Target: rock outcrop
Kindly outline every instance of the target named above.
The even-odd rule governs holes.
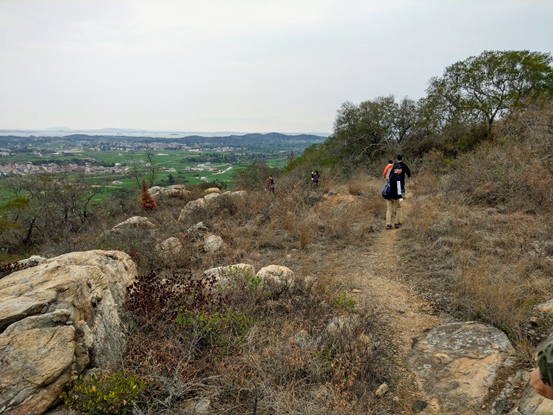
[[[182,198],[191,193],[190,191],[186,190],[186,186],[181,184],[179,185],[175,185],[169,186],[165,188],[158,186],[154,186],[149,189],[149,192],[152,197],[157,202],[162,199],[166,197],[178,198]]]
[[[501,366],[509,364],[514,351],[506,335],[501,331],[491,326],[473,322],[449,323],[433,328],[413,346],[413,350],[407,357],[407,365],[415,374],[419,389],[427,396],[428,405],[425,409],[425,413],[444,414],[477,414],[469,408],[481,408],[490,388],[496,379],[497,371]]]
[[[65,384],[69,382],[72,374],[82,373],[88,366],[105,366],[119,358],[126,341],[126,330],[122,310],[127,288],[134,280],[136,273],[136,266],[129,256],[121,251],[97,251],[71,253],[47,260],[37,266],[13,273],[0,280],[0,392],[0,413],[17,414],[41,414],[56,401]]]

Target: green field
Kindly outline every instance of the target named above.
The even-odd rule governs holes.
[[[194,172],[185,170],[186,166],[195,167],[206,162],[199,162],[200,153],[179,151],[163,150],[154,153],[154,161],[159,169],[164,168],[169,169],[174,168],[177,172],[171,172],[158,170],[154,185],[169,186],[168,177],[171,173],[176,184],[194,185],[205,182],[199,178],[204,176],[207,181],[216,181],[226,182],[232,188],[232,181],[231,175],[239,169],[244,168],[255,160],[256,154],[254,152],[251,161],[241,161],[237,163],[231,163],[232,169],[221,174],[207,171]],[[144,152],[137,152],[133,154],[115,151],[111,152],[93,152],[86,151],[67,155],[60,155],[46,154],[42,157],[31,154],[20,154],[10,157],[4,157],[0,160],[3,164],[17,162],[31,162],[36,165],[41,165],[47,161],[62,162],[70,162],[74,159],[108,164],[117,163],[124,165],[132,159],[137,162],[146,159]],[[139,188],[134,178],[129,178],[122,174],[93,173],[92,175],[99,180],[108,179],[111,183],[105,188],[104,197],[118,189],[135,188],[138,192]],[[288,163],[284,153],[282,157],[274,158],[262,158],[268,165],[282,168]],[[3,178],[0,182],[0,204],[6,203],[14,196],[3,184]],[[228,168],[228,163],[211,162],[210,166],[224,170]],[[215,152],[203,151],[202,156],[209,156]],[[230,153],[219,152],[215,156],[222,156]],[[147,174],[138,179],[148,179]],[[113,184],[117,181],[122,184]],[[257,153],[262,157],[262,153]]]

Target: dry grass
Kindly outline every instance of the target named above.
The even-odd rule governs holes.
[[[496,138],[496,142],[483,144],[477,151],[460,157],[446,176],[437,176],[431,164],[424,167],[424,171],[419,174],[414,187],[416,214],[412,214],[402,230],[405,241],[402,250],[404,258],[403,271],[439,308],[453,313],[461,319],[474,319],[492,324],[506,332],[519,350],[521,360],[528,362],[533,345],[541,340],[541,336],[549,327],[530,327],[528,320],[535,311],[533,306],[553,296],[549,277],[553,274],[553,250],[550,242],[553,220],[553,170],[543,152],[553,147],[553,129],[544,127],[548,122],[551,127],[551,109],[524,113],[516,128],[505,123]]]
[[[89,235],[78,242],[80,249],[120,249],[133,255],[142,275],[155,270],[160,278],[169,278],[171,272],[189,270],[194,277],[213,267],[247,262],[258,269],[271,264],[286,265],[295,272],[301,283],[288,290],[274,290],[270,296],[240,297],[240,301],[230,302],[258,319],[234,353],[222,355],[212,348],[190,357],[190,346],[165,326],[162,332],[137,332],[127,356],[126,370],[141,372],[151,384],[142,406],[135,408],[136,413],[193,413],[195,405],[201,398],[209,398],[216,413],[335,413],[375,413],[391,405],[388,399],[375,399],[374,392],[384,378],[390,379],[394,369],[389,335],[377,311],[369,304],[358,304],[353,309],[344,294],[350,287],[342,275],[338,258],[346,256],[360,247],[370,247],[375,229],[380,229],[384,221],[380,182],[365,175],[357,176],[349,182],[340,178],[338,172],[326,171],[317,189],[291,178],[281,177],[275,197],[263,191],[250,191],[244,198],[221,195],[204,209],[191,214],[182,221],[178,220],[182,207],[196,196],[161,204],[148,217],[156,226],[155,231],[131,230],[107,237]],[[203,250],[203,233],[191,234],[186,231],[201,220],[211,233],[222,236],[225,245],[219,251],[208,253]],[[176,258],[162,258],[155,251],[155,244],[171,236],[177,237],[183,246],[184,254]],[[349,320],[347,325],[331,333],[325,328],[335,318]],[[106,230],[120,221],[115,219],[100,230]],[[357,190],[353,196],[348,190],[356,186]]]

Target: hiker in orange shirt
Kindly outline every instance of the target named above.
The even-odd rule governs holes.
[[[383,177],[389,180],[389,177],[392,171],[392,168],[394,165],[392,160],[388,160],[388,164],[389,163],[385,168],[383,172]]]

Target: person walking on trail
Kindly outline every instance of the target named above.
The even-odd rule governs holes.
[[[402,171],[400,175],[401,183],[402,194],[405,195],[405,173],[409,179],[411,177],[411,173],[409,167],[402,161],[402,157],[403,156],[399,155],[397,157],[397,161],[396,166],[398,163],[401,167]]]
[[[393,167],[393,171],[390,175],[389,182],[386,186],[390,185],[390,189],[388,197],[385,197],[387,206],[386,215],[386,230],[390,230],[394,227],[399,229],[402,225],[401,221],[402,217],[402,210],[401,203],[403,200],[400,175],[401,175],[402,169],[401,164],[395,164]],[[396,210],[394,226],[392,228],[392,215],[394,206]]]
[[[538,367],[531,372],[530,380],[529,384],[534,388],[537,393],[549,399],[553,399],[553,344],[549,344],[543,349],[538,352],[538,357],[537,359]]]
[[[388,164],[385,168],[383,172],[383,176],[384,178],[389,180],[389,177],[392,171],[392,166],[393,168],[394,164],[392,160],[388,160]]]
[[[319,171],[315,171],[317,170],[313,171],[311,175],[313,186],[316,187],[319,185],[319,180],[320,176],[318,172]]]
[[[275,192],[275,184],[272,176],[270,174],[266,182],[266,191],[268,191],[272,193],[274,196]]]

